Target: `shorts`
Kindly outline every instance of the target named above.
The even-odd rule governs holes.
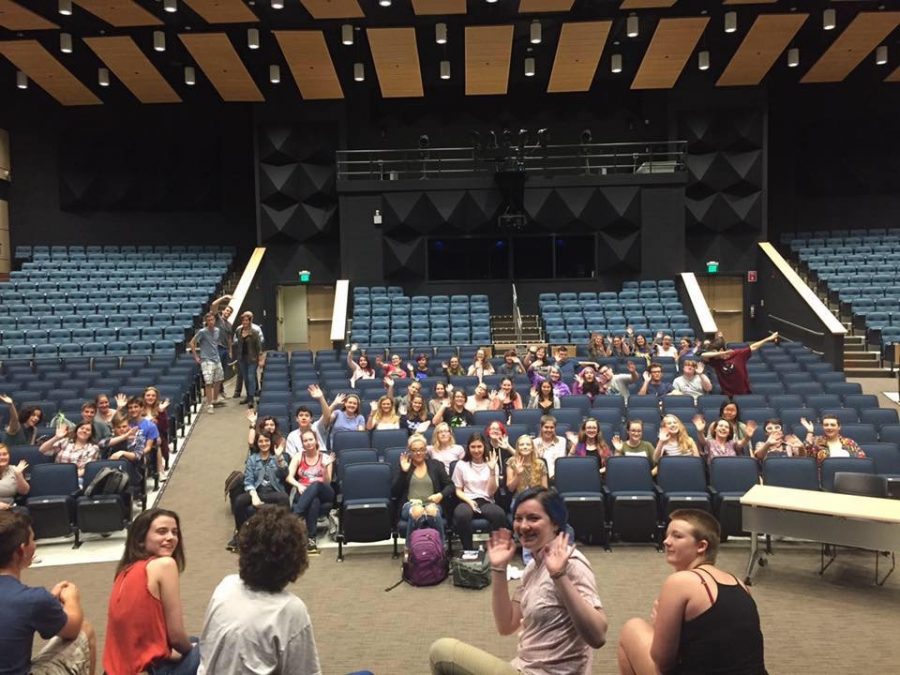
[[[52,638],[32,662],[30,671],[32,675],[87,675],[90,667],[90,650],[87,635],[83,630],[75,640],[65,640],[57,636]]]
[[[210,385],[224,381],[224,372],[220,361],[202,360],[200,365],[203,378],[205,384]]]

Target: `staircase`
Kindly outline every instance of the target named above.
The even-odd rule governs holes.
[[[515,321],[512,315],[494,315],[491,319],[492,342],[495,347],[495,354],[499,353],[506,349],[515,347],[522,344],[535,344],[542,342],[542,333],[539,315],[522,315],[522,329],[521,340],[517,334]]]

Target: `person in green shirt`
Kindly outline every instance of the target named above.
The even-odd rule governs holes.
[[[617,433],[612,438],[612,442],[616,455],[625,456],[637,455],[638,456],[645,456],[653,463],[654,445],[643,439],[643,422],[638,419],[631,419],[626,422],[626,429],[627,435],[624,442]]]

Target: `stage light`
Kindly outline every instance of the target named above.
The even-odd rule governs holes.
[[[535,57],[526,57],[524,61],[524,75],[527,77],[533,77],[535,74]]]
[[[353,73],[354,81],[359,82],[363,82],[365,79],[365,71],[364,64],[360,62],[354,63]]]
[[[449,60],[442,60],[440,63],[440,77],[442,80],[446,80],[450,79],[451,75],[451,68]]]
[[[708,50],[703,50],[698,53],[698,69],[702,71],[708,70],[710,66],[710,54]]]
[[[793,47],[788,50],[787,57],[787,64],[789,68],[795,68],[799,66],[800,62],[800,55],[799,48]]]
[[[260,45],[260,39],[259,30],[256,28],[249,28],[247,31],[247,38],[248,48],[252,50],[259,49]]]
[[[73,13],[71,0],[59,0],[58,5],[58,12],[62,15],[69,16]]]
[[[164,11],[169,13],[173,13],[177,11],[177,0],[164,0],[163,5]]]
[[[584,129],[581,134],[581,144],[590,144],[592,141],[592,133],[590,129]]]
[[[98,70],[98,82],[99,86],[104,87],[108,87],[110,84],[110,79],[109,72],[108,68],[104,67],[100,67]]]
[[[823,29],[827,31],[835,29],[836,25],[836,11],[832,8],[828,8],[823,11]]]
[[[617,53],[613,53],[611,59],[611,73],[622,73],[622,55]]]
[[[547,128],[542,128],[537,131],[538,143],[542,148],[546,148],[549,142],[549,132]]]
[[[196,75],[195,68],[191,66],[186,66],[184,69],[184,74],[185,84],[191,86],[196,85]]]
[[[498,146],[498,140],[496,132],[493,130],[491,130],[488,135],[489,137],[489,143],[488,148],[495,148],[495,150]]]
[[[343,24],[341,30],[342,40],[342,44],[348,46],[353,45],[354,41],[354,30],[352,24]]]
[[[281,75],[280,66],[276,64],[269,65],[269,77],[270,83],[275,84],[279,84],[281,80]]]
[[[284,0],[271,0],[271,5],[272,9],[280,10],[283,9],[284,5]]]
[[[16,78],[16,84],[17,88],[22,89],[28,89],[28,78],[26,74],[21,71],[17,71]]]
[[[426,149],[430,147],[430,139],[427,134],[423,134],[419,136],[418,145],[420,149]]]
[[[68,33],[60,33],[60,50],[62,53],[71,54],[73,51],[73,44],[72,35]]]
[[[442,22],[435,25],[435,40],[437,44],[447,44],[447,24]]]
[[[876,50],[876,65],[886,65],[888,62],[888,49],[887,45],[879,45]]]
[[[529,138],[529,133],[527,129],[520,129],[518,133],[519,147],[521,149],[527,146]]]
[[[632,14],[627,17],[626,22],[626,33],[629,38],[635,38],[639,36],[639,19],[637,15]]]
[[[510,129],[506,128],[501,131],[502,143],[503,147],[510,147],[512,144],[512,133]]]
[[[165,34],[162,30],[157,30],[153,32],[153,49],[158,52],[164,52],[166,49],[166,43]]]
[[[536,19],[531,22],[530,27],[530,40],[531,44],[540,44],[542,40],[542,26],[539,20]]]
[[[732,33],[736,32],[737,28],[737,13],[733,11],[725,12],[724,19],[724,31],[727,33]]]

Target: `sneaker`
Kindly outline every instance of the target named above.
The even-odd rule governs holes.
[[[238,549],[237,535],[233,535],[226,545],[226,550],[232,552],[236,552]]]
[[[221,399],[217,399],[212,405],[216,407],[221,407],[226,405],[225,401]]]
[[[319,552],[317,546],[317,542],[315,538],[309,538],[307,546],[307,550],[308,554],[318,554]]]
[[[215,409],[213,404],[209,404],[207,407],[207,413],[212,414],[215,412]]]

